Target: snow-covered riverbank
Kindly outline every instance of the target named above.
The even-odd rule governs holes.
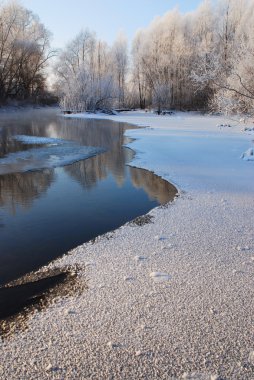
[[[79,280],[82,285],[87,282],[88,288],[80,295],[57,299],[46,311],[33,313],[26,330],[2,341],[0,348],[1,354],[0,379],[232,379],[253,379],[254,360],[253,327],[254,303],[253,281],[254,273],[254,240],[253,231],[254,183],[253,179],[254,163],[241,158],[242,154],[252,147],[253,132],[242,132],[243,126],[221,127],[229,122],[216,117],[207,117],[191,114],[177,114],[173,116],[158,116],[146,113],[128,113],[104,118],[152,127],[128,131],[128,135],[136,140],[129,145],[137,152],[133,165],[152,170],[177,186],[180,191],[180,197],[167,207],[160,207],[151,211],[152,222],[140,227],[128,224],[115,231],[77,248],[50,266],[80,265]]]

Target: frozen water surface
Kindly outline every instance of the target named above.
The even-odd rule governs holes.
[[[25,144],[38,144],[57,145],[67,143],[67,141],[61,139],[44,137],[39,136],[23,135],[17,135],[12,137],[14,138],[14,139],[21,142]]]
[[[12,138],[18,141],[25,145],[36,145],[36,147],[29,149],[11,153],[0,159],[0,175],[5,174],[50,168],[54,168],[71,164],[103,152],[105,149],[95,147],[83,146],[75,142],[62,139],[41,137],[37,136],[17,135]]]

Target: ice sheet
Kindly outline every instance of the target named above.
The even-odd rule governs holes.
[[[83,160],[105,151],[105,148],[96,147],[82,146],[75,142],[66,140],[35,136],[17,135],[12,138],[21,142],[26,145],[41,145],[43,146],[34,147],[29,149],[11,153],[0,159],[0,175],[4,174],[37,170],[48,168],[53,168],[68,165],[78,161]]]
[[[44,144],[55,145],[59,145],[68,143],[68,141],[66,140],[54,138],[37,136],[23,135],[15,135],[13,138],[16,140],[28,145],[40,145]]]

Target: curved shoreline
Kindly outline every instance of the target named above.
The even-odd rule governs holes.
[[[35,270],[77,246],[105,232],[116,228],[139,215],[144,214],[156,205],[167,201],[167,194],[171,195],[167,182],[140,169],[131,168],[124,165],[134,156],[134,151],[128,147],[122,146],[131,140],[123,138],[124,129],[133,127],[126,125],[114,124],[109,121],[71,121],[56,117],[50,113],[40,111],[37,115],[24,112],[17,117],[11,117],[12,122],[6,124],[2,119],[2,124],[5,132],[1,140],[4,150],[8,151],[5,134],[10,141],[13,134],[17,150],[17,156],[21,157],[20,148],[20,140],[29,144],[24,147],[26,154],[30,155],[29,150],[31,143],[37,147],[46,143],[59,143],[60,148],[70,141],[74,140],[73,145],[80,141],[82,146],[108,146],[107,152],[61,169],[30,172],[0,176],[2,213],[4,228],[1,232],[2,252],[0,259],[0,276],[2,285],[20,276],[29,271]],[[34,168],[39,166],[37,154],[41,157],[35,147],[35,156],[29,163]],[[16,227],[18,233],[15,241],[8,238]],[[29,211],[25,211],[18,205],[29,204]],[[10,215],[6,211],[8,206],[17,212],[16,217],[13,211]],[[28,165],[26,160],[20,160],[22,167]],[[16,172],[17,165],[12,166],[12,170]],[[57,155],[55,161],[60,164]],[[16,254],[17,258],[13,264],[13,260]],[[72,154],[76,155],[76,149]],[[54,194],[58,194],[56,199]]]
[[[237,131],[213,129],[215,118],[198,118],[209,125],[203,128],[194,117],[183,120],[150,117],[152,129],[130,131],[131,136],[141,138],[132,142],[132,148],[146,153],[137,154],[133,163],[151,170],[166,179],[170,178],[183,190],[180,197],[167,208],[155,208],[148,213],[153,216],[153,222],[139,227],[124,225],[111,234],[104,235],[75,249],[51,266],[79,266],[78,281],[88,284],[88,289],[77,296],[59,298],[43,313],[35,312],[26,330],[1,343],[2,366],[0,372],[3,379],[15,379],[27,376],[32,379],[62,378],[125,379],[252,379],[254,350],[251,330],[254,311],[253,283],[254,265],[253,211],[254,201],[254,185],[252,180],[253,164],[244,162],[238,157],[251,138]],[[126,117],[125,122],[132,118],[141,123],[142,117],[135,116]]]

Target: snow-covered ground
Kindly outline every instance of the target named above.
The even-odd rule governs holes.
[[[78,265],[80,286],[87,283],[87,289],[75,296],[57,298],[45,311],[34,313],[27,323],[27,328],[1,341],[0,379],[194,379],[254,379],[254,340],[253,327],[254,305],[254,238],[253,234],[254,218],[254,163],[243,158],[251,155],[253,131],[243,131],[244,125],[227,126],[228,120],[222,118],[180,113],[173,116],[157,116],[149,113],[133,112],[105,118],[151,127],[127,131],[128,135],[135,139],[130,145],[137,153],[132,165],[152,170],[178,187],[180,195],[169,207],[159,207],[151,211],[152,222],[141,227],[128,224],[115,231],[77,248],[50,266]]]

